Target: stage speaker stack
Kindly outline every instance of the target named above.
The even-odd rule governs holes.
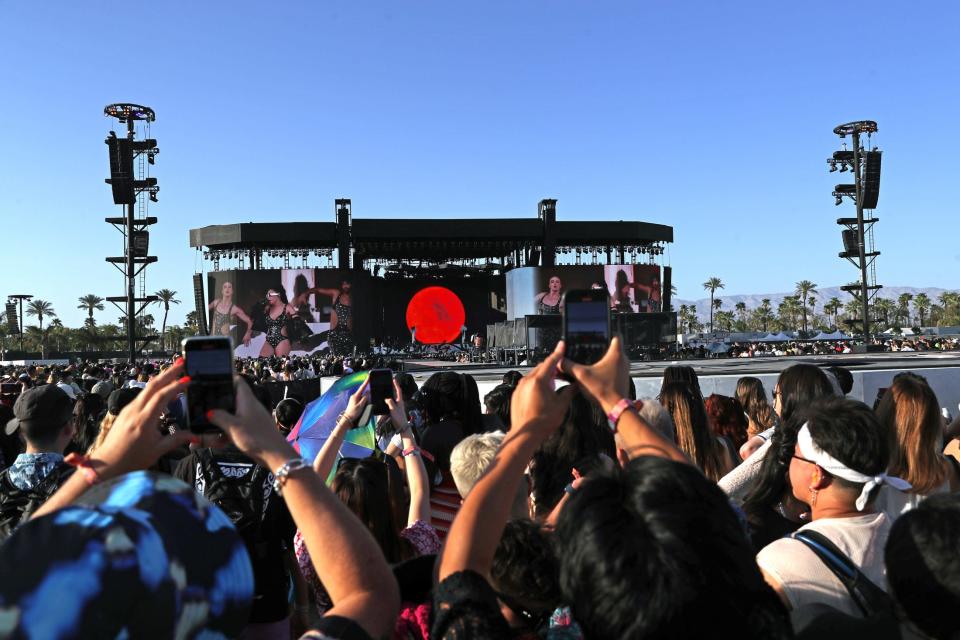
[[[862,205],[863,209],[876,209],[878,201],[880,181],[882,152],[877,150],[865,152],[865,159],[862,192]]]
[[[662,294],[661,292],[662,304],[662,311],[669,312],[672,310],[672,268],[669,266],[664,266],[663,271]]]
[[[857,231],[854,229],[845,229],[841,231],[843,243],[844,254],[853,255],[859,255]]]
[[[136,204],[136,196],[134,184],[133,149],[133,141],[127,138],[118,138],[112,131],[109,137],[104,141],[108,146],[111,177],[105,181],[112,186],[114,204],[127,205]]]
[[[19,329],[17,315],[17,304],[9,302],[6,305],[6,315],[8,331],[13,334],[19,334]]]
[[[208,327],[206,315],[207,307],[204,296],[203,281],[203,274],[193,274],[193,282],[195,301],[195,309],[198,327],[198,335],[208,335]]]

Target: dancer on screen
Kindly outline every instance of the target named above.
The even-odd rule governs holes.
[[[614,311],[623,312],[634,312],[634,304],[630,296],[631,289],[646,293],[646,298],[637,300],[636,304],[639,312],[659,312],[661,308],[661,292],[659,277],[655,276],[650,285],[637,282],[630,282],[627,274],[624,269],[619,269],[616,274],[615,281],[615,290],[611,300],[611,306]]]
[[[535,302],[538,315],[552,315],[561,313],[562,287],[562,282],[558,275],[550,276],[548,283],[548,291],[539,293],[535,298]]]
[[[302,304],[310,295],[315,294],[329,296],[332,301],[332,306],[328,342],[334,355],[347,355],[353,352],[353,322],[351,292],[352,284],[349,279],[341,279],[340,289],[332,289],[315,287],[307,290],[298,296],[294,302]]]
[[[236,306],[233,301],[233,284],[226,280],[221,286],[221,296],[213,300],[208,306],[208,312],[212,312],[210,330],[212,335],[230,336],[232,324],[236,324],[234,318],[243,322],[245,326],[245,332],[242,339],[243,345],[249,345],[251,339],[252,321],[241,308]]]
[[[263,306],[264,320],[266,327],[266,340],[260,352],[260,357],[279,356],[285,356],[290,353],[291,345],[286,326],[288,319],[296,314],[296,308],[287,301],[282,289],[275,289],[271,288],[267,292],[265,301],[262,302]]]

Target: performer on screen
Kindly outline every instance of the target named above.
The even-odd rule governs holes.
[[[552,315],[561,313],[562,287],[562,281],[558,276],[554,275],[548,280],[548,291],[539,293],[535,298],[535,302],[538,315]]]
[[[352,284],[348,279],[343,279],[339,289],[331,289],[315,287],[309,289],[301,295],[305,299],[313,294],[329,296],[332,301],[332,307],[330,321],[330,331],[328,337],[328,342],[334,355],[347,355],[353,352],[354,345],[353,334],[353,323],[351,294]]]
[[[230,336],[232,324],[236,324],[234,318],[243,322],[246,328],[242,340],[243,345],[249,345],[251,338],[252,322],[245,312],[233,303],[233,284],[227,280],[221,286],[221,296],[213,300],[208,306],[208,312],[212,313],[211,318],[211,327],[210,331],[212,335]]]
[[[263,306],[264,320],[266,327],[266,340],[260,352],[260,357],[279,356],[287,356],[291,349],[291,344],[287,330],[287,319],[297,314],[294,306],[288,303],[282,289],[276,289],[270,288],[267,293]]]
[[[659,312],[661,308],[661,292],[659,278],[655,276],[650,285],[637,282],[631,283],[625,271],[621,269],[616,273],[614,294],[611,299],[611,306],[614,311],[621,312],[630,312],[635,311],[630,296],[631,289],[646,293],[646,298],[641,301],[637,300],[637,307],[640,312]]]

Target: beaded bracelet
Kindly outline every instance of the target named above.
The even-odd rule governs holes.
[[[282,490],[287,481],[290,474],[295,471],[312,467],[303,457],[299,458],[293,458],[284,463],[274,474],[275,478],[273,484],[273,488],[278,496],[282,496]]]

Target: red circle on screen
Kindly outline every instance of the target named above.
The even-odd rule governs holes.
[[[415,339],[424,344],[442,344],[456,341],[465,323],[465,310],[460,298],[446,287],[432,286],[420,290],[411,298],[406,311],[406,322],[409,330],[416,329]]]

